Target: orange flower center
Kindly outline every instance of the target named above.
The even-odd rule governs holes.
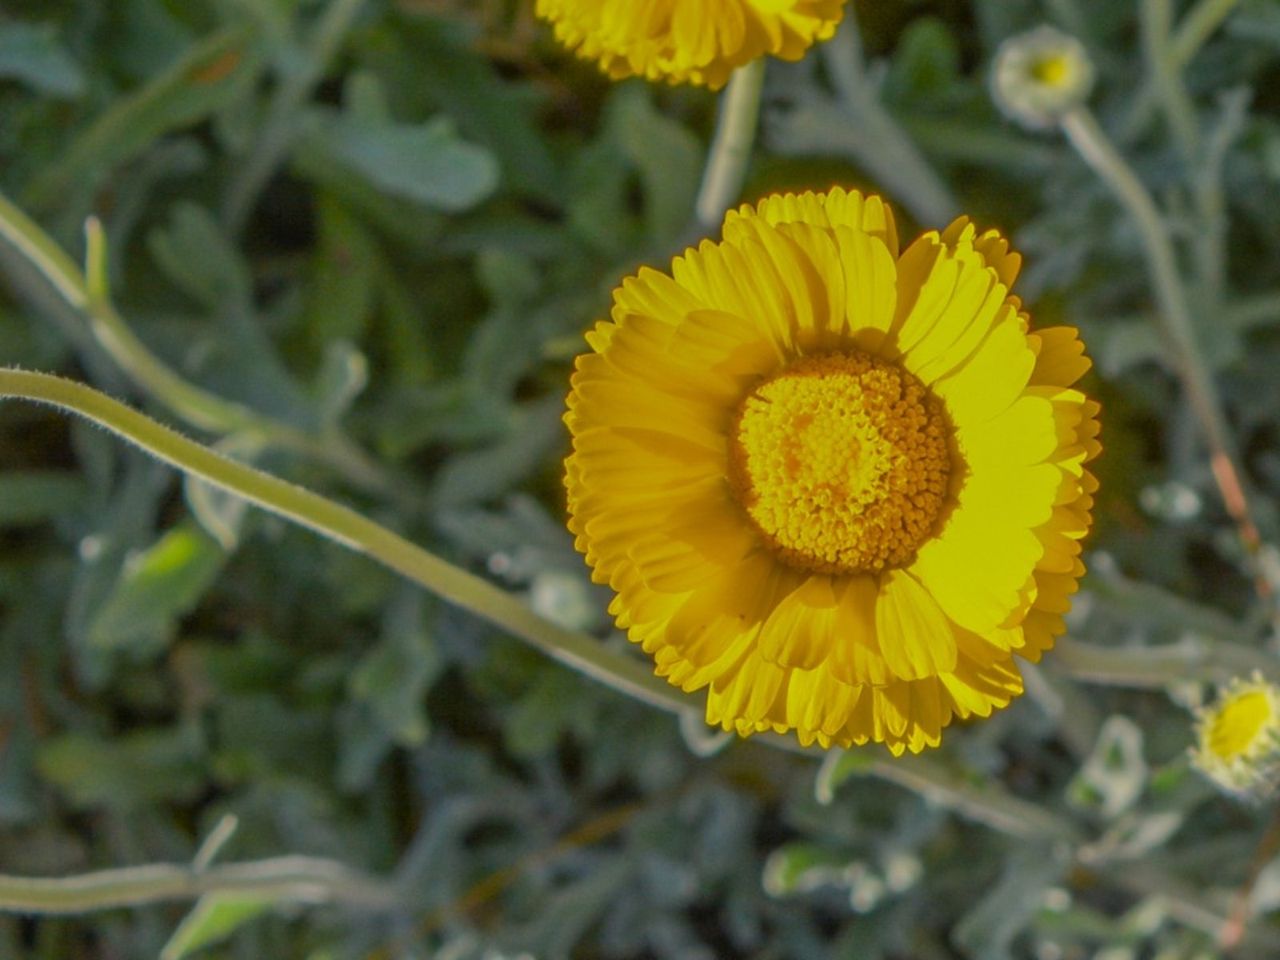
[[[791,565],[823,573],[875,572],[907,564],[935,527],[947,495],[950,466],[947,437],[950,431],[940,402],[909,372],[862,352],[802,358],[754,389],[740,404],[734,421],[730,479],[736,496],[765,540]]]

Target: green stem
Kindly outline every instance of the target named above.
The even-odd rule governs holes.
[[[1018,798],[996,787],[961,780],[936,761],[920,757],[888,759],[875,757],[865,773],[909,790],[938,805],[952,810],[970,820],[981,823],[1011,836],[1040,840],[1053,839],[1072,841],[1079,839],[1079,831],[1070,821],[1035,804]]]
[[[736,70],[722,98],[716,130],[695,206],[696,221],[703,230],[713,231],[719,228],[726,210],[740,197],[757,132],[766,61],[759,58]]]
[[[672,713],[690,709],[686,696],[653,675],[649,668],[625,655],[608,650],[591,637],[566,630],[536,616],[520,599],[450,564],[348,508],[302,488],[222,456],[89,387],[51,375],[0,368],[0,397],[15,397],[51,404],[100,424],[160,460],[358,552],[366,554],[450,602],[522,638],[555,659],[638,700]]]
[[[1274,658],[1256,649],[1216,639],[1210,640],[1187,639],[1177,643],[1135,648],[1104,647],[1063,638],[1056,643],[1052,662],[1053,668],[1077,679],[1098,684],[1134,688],[1162,688],[1181,681],[1196,680],[1218,683],[1257,671],[1273,681],[1280,681],[1280,666]]]
[[[1239,0],[1201,0],[1198,4],[1184,16],[1173,38],[1171,52],[1171,60],[1175,69],[1180,70],[1189,64],[1206,42],[1238,5]]]
[[[450,602],[515,635],[555,659],[629,697],[677,716],[695,708],[688,696],[654,675],[648,666],[624,654],[606,649],[596,640],[541,619],[516,597],[442,560],[370,520],[334,502],[265,473],[227,459],[89,387],[46,374],[0,368],[0,395],[50,404],[98,423],[164,462],[376,560]],[[867,773],[918,792],[964,817],[1022,837],[1048,831],[1059,837],[1070,832],[1070,826],[1047,812],[995,789],[961,781],[935,762],[919,758],[871,759]],[[801,747],[794,737],[766,734],[757,738],[775,747],[806,755],[821,756],[820,750]]]
[[[1081,156],[1110,189],[1138,227],[1158,308],[1156,317],[1167,342],[1188,401],[1209,446],[1213,473],[1227,509],[1235,522],[1243,545],[1254,564],[1262,542],[1245,491],[1243,477],[1222,402],[1197,342],[1193,320],[1168,229],[1152,197],[1085,107],[1076,107],[1062,119],[1063,131]],[[1270,587],[1260,578],[1257,583],[1259,593],[1269,604],[1272,600]]]
[[[104,236],[101,224],[93,217],[86,222],[87,260],[90,277],[29,217],[0,192],[0,238],[38,270],[60,297],[86,320],[95,339],[132,381],[186,422],[199,429],[220,434],[245,433],[255,435],[277,447],[303,454],[332,468],[358,488],[383,494],[393,487],[380,468],[346,437],[315,438],[289,425],[266,417],[247,407],[225,400],[188,382],[150,351],[131,329],[107,297]]]
[[[836,37],[821,47],[830,77],[856,137],[851,138],[861,164],[893,196],[899,199],[921,223],[944,225],[959,213],[959,205],[914,144],[884,107],[874,86],[866,72],[862,45],[853,11],[850,6]]]
[[[827,781],[826,787],[817,787],[818,791],[834,789],[849,776],[870,776],[911,791],[937,806],[947,809],[966,819],[1016,837],[1074,840],[1080,838],[1076,826],[1068,820],[1031,802],[1018,799],[990,780],[978,782],[936,760],[921,756],[903,756],[890,759],[879,752],[858,755],[852,772],[839,774],[834,784],[830,778],[832,770],[839,770],[852,757],[842,749],[823,750],[816,746],[804,747],[793,737],[764,732],[752,737],[778,749],[813,758],[822,764],[817,775],[818,782]],[[831,801],[820,797],[819,802],[825,804]]]
[[[56,878],[37,878],[0,875],[0,912],[47,915],[81,913],[178,900],[192,900],[208,894],[236,895],[274,902],[309,903],[341,903],[368,909],[395,909],[402,901],[395,888],[356,872],[336,861],[302,856],[282,856],[264,860],[211,866],[203,869],[179,864],[155,864],[98,871],[81,875]]]
[[[232,235],[239,233],[252,210],[262,189],[280,164],[296,135],[300,109],[320,81],[363,7],[366,0],[332,0],[316,27],[309,45],[305,63],[282,81],[276,91],[260,134],[250,155],[228,188],[224,210],[224,221]]]

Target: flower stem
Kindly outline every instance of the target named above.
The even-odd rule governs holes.
[[[1064,637],[1057,641],[1052,662],[1054,669],[1082,681],[1103,685],[1137,688],[1161,688],[1181,681],[1198,680],[1221,684],[1233,677],[1259,672],[1273,680],[1280,680],[1280,667],[1274,658],[1254,648],[1214,638],[1214,642],[1200,641],[1190,638],[1177,642],[1141,647],[1107,647],[1085,643]]]
[[[1184,16],[1173,38],[1171,55],[1174,67],[1180,70],[1192,60],[1208,39],[1238,5],[1239,0],[1199,0],[1201,1]]]
[[[1086,107],[1076,107],[1062,119],[1062,129],[1079,154],[1112,191],[1138,227],[1158,308],[1155,315],[1169,344],[1171,358],[1185,390],[1188,401],[1209,446],[1211,470],[1254,572],[1255,589],[1269,607],[1274,606],[1274,590],[1257,568],[1262,540],[1252,512],[1221,399],[1197,342],[1188,300],[1178,269],[1174,248],[1166,225],[1152,197]]]
[[[213,893],[247,897],[270,902],[313,903],[337,902],[369,909],[395,909],[402,901],[394,887],[365,876],[336,861],[303,856],[281,856],[268,859],[199,868],[180,864],[151,864],[56,878],[40,878],[0,875],[0,912],[31,914],[73,914],[179,900],[189,900]]]
[[[533,614],[518,598],[420,548],[360,514],[322,496],[222,456],[87,386],[46,374],[0,368],[0,397],[15,397],[50,404],[100,424],[160,460],[351,549],[371,557],[450,602],[519,637],[555,659],[636,699],[674,714],[690,708],[686,696],[653,675],[647,667],[622,654],[608,650],[591,637],[562,628]]]
[[[765,72],[765,59],[759,58],[736,70],[731,78],[721,101],[717,125],[695,206],[696,219],[701,228],[711,232],[719,227],[725,212],[740,196],[757,131]]]
[[[1038,805],[1018,798],[996,787],[961,780],[936,761],[920,757],[889,759],[875,757],[867,769],[867,774],[907,789],[934,803],[954,811],[972,821],[978,822],[1012,836],[1043,841],[1047,839],[1070,841],[1079,839],[1079,829],[1068,820]]]
[[[378,561],[452,603],[513,634],[558,661],[627,696],[668,713],[679,715],[696,708],[689,697],[653,674],[648,666],[622,653],[610,651],[593,638],[560,627],[537,616],[516,597],[422,549],[344,506],[263,472],[228,459],[87,386],[46,374],[0,368],[0,395],[49,404],[93,421],[166,463]],[[1017,836],[1044,835],[1067,836],[1073,828],[1052,814],[991,787],[980,788],[958,778],[935,762],[919,758],[890,760],[869,757],[866,773],[915,791],[966,818]],[[792,737],[764,733],[756,738],[774,747],[806,755],[821,756],[821,750],[803,747]],[[166,873],[164,883],[179,882]]]
[[[332,468],[357,488],[385,494],[394,487],[383,470],[349,439],[341,435],[319,438],[190,384],[148,349],[131,329],[107,296],[105,239],[101,223],[92,217],[86,223],[88,275],[25,213],[0,192],[0,238],[33,266],[73,310],[84,317],[94,338],[132,381],[186,422],[199,429],[222,434],[244,433],[256,436],[275,446],[303,454]]]

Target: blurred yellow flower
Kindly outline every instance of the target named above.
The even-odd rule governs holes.
[[[1193,759],[1197,767],[1228,791],[1260,797],[1271,792],[1280,774],[1280,690],[1255,673],[1250,680],[1236,679],[1220,692],[1216,704],[1200,712],[1197,732],[1198,745],[1193,751]]]
[[[696,83],[719,89],[735,69],[766,54],[797,61],[814,42],[830,38],[843,15],[844,0],[614,0],[537,0],[536,13],[553,24],[557,38],[581,57],[595,61],[615,80],[635,75],[675,83]]]
[[[936,745],[952,717],[986,716],[1023,690],[1015,655],[1034,661],[1055,642],[1083,569],[1079,557],[1097,483],[1084,465],[1099,452],[1097,405],[1071,386],[1090,366],[1074,328],[1031,329],[1018,299],[1008,294],[1021,262],[996,231],[978,233],[966,218],[920,237],[901,254],[891,211],[879,198],[839,190],[775,197],[727,214],[721,243],[705,242],[673,261],[671,275],[644,268],[616,291],[612,318],[587,335],[594,352],[579,357],[568,402],[573,451],[567,462],[569,524],[597,579],[617,591],[610,613],[655,660],[658,673],[689,692],[708,686],[707,721],[741,733],[795,730],[804,744],[884,743],[896,754]]]

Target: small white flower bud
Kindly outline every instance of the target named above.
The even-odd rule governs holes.
[[[1077,39],[1050,26],[1046,25],[1006,39],[998,50],[992,75],[992,92],[997,105],[1010,118],[1030,128],[1041,129],[1054,125],[1069,111],[1084,102],[1091,91],[1094,80],[1094,68],[1084,47]]]

